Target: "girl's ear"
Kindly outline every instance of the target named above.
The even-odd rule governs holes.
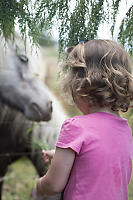
[[[67,48],[67,54],[68,54],[73,50],[75,46],[71,46]]]

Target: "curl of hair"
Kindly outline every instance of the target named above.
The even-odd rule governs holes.
[[[76,95],[81,97],[91,105],[95,106],[97,105],[102,107],[106,106],[111,108],[113,110],[122,110],[123,112],[127,111],[130,104],[133,99],[133,77],[131,73],[131,62],[129,57],[126,51],[117,43],[110,40],[100,40],[91,40],[84,44],[82,43],[68,49],[65,63],[64,64],[62,72],[62,89],[64,93],[67,100],[73,100]]]

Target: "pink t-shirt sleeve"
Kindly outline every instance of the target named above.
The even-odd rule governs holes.
[[[77,119],[72,118],[70,119],[66,119],[61,128],[60,134],[56,144],[56,147],[65,148],[70,148],[76,152],[78,155],[80,151],[83,143],[83,138],[81,132],[82,132],[81,128],[78,124],[76,120]]]

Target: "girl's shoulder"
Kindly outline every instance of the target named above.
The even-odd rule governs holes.
[[[74,127],[79,127],[80,126],[80,122],[82,117],[80,116],[73,116],[75,117],[68,118],[63,122],[62,127],[69,127],[67,128]]]
[[[79,121],[84,118],[84,115],[78,115],[80,116],[76,116],[69,118],[68,118],[63,122],[66,123],[72,123],[73,124]]]
[[[67,127],[65,126],[70,127],[81,127],[82,123],[85,121],[86,121],[85,119],[88,119],[86,120],[88,121],[90,117],[91,116],[83,115],[78,115],[80,116],[76,116],[69,118],[67,118],[64,122],[62,126],[63,126]]]
[[[72,123],[84,120],[88,119],[88,120],[94,117],[95,119],[95,116],[96,118],[95,113],[91,113],[93,114],[82,115],[78,115],[67,119],[64,121],[72,122]]]

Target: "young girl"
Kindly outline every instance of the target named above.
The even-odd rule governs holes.
[[[63,124],[60,133],[56,146],[56,150],[49,169],[45,175],[37,181],[37,191],[43,196],[57,194],[64,190],[63,200],[128,200],[128,185],[130,180],[132,168],[132,150],[133,150],[131,129],[129,127],[127,120],[120,117],[119,115],[119,111],[127,111],[131,101],[133,98],[133,78],[131,74],[131,64],[128,55],[122,47],[113,41],[107,40],[94,39],[84,43],[82,42],[75,46],[68,49],[66,61],[63,71],[64,72],[63,87],[65,95],[69,95],[83,114],[66,120]],[[46,156],[50,154],[46,152],[43,159],[48,161]]]

